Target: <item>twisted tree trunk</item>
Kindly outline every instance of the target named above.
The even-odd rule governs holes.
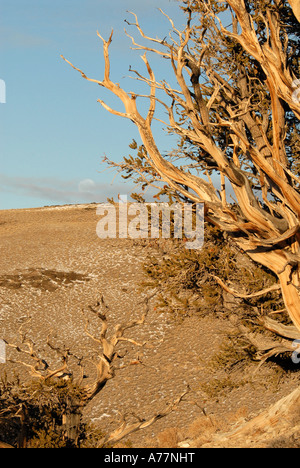
[[[103,80],[88,78],[85,73],[64,59],[87,80],[107,89],[124,103],[124,112],[117,111],[99,99],[100,104],[112,114],[130,119],[137,127],[145,150],[146,164],[144,174],[150,169],[185,201],[205,203],[205,219],[228,233],[253,260],[265,266],[277,275],[287,310],[295,326],[300,330],[300,223],[300,202],[299,155],[298,147],[299,137],[300,101],[295,93],[297,64],[292,67],[293,53],[298,44],[293,35],[299,35],[299,0],[282,1],[274,0],[267,5],[260,0],[253,5],[243,0],[230,0],[226,2],[191,0],[185,3],[188,23],[183,31],[178,30],[171,19],[166,15],[176,39],[170,33],[169,40],[150,37],[145,34],[134,14],[135,22],[127,24],[135,26],[138,32],[150,45],[140,45],[130,35],[134,48],[145,51],[142,58],[147,70],[147,76],[133,70],[139,80],[149,86],[149,94],[141,96],[149,98],[149,109],[145,118],[138,111],[137,100],[141,95],[126,91],[111,80],[109,50],[113,35],[106,41],[102,37],[105,67]],[[191,157],[183,151],[182,158],[193,162],[197,174],[166,159],[158,149],[151,126],[159,104],[167,112],[168,120],[157,119],[195,149]],[[153,53],[169,61],[171,70],[178,84],[178,89],[170,86],[165,79],[158,83],[145,53]],[[230,30],[222,25],[222,13],[225,8],[232,17],[232,26]],[[229,184],[234,193],[237,203],[229,205],[226,192]],[[218,174],[221,181],[221,191],[212,182],[211,173]],[[158,96],[158,91],[166,93],[166,102]],[[287,29],[286,21],[290,21],[293,29]],[[214,58],[223,56],[219,62]],[[262,38],[261,29],[265,34]]]

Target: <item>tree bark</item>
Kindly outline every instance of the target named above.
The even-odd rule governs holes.
[[[300,425],[299,408],[300,410],[300,388],[296,388],[293,392],[278,401],[265,411],[264,411],[256,417],[225,434],[219,435],[213,439],[210,443],[204,445],[202,448],[218,447],[227,448],[233,447],[237,448],[250,447],[266,447],[275,443],[281,439],[287,439],[299,433]]]
[[[107,89],[120,99],[126,109],[123,113],[113,109],[99,99],[102,106],[112,114],[130,119],[137,127],[146,152],[147,163],[172,190],[191,201],[205,203],[205,219],[229,233],[238,245],[255,261],[267,267],[277,275],[286,307],[295,326],[300,330],[300,240],[299,229],[300,205],[299,176],[290,169],[286,146],[286,107],[300,120],[300,105],[294,97],[295,78],[287,59],[288,34],[285,30],[278,12],[268,9],[259,15],[268,35],[268,41],[262,41],[255,27],[255,18],[249,14],[245,0],[226,0],[232,11],[233,27],[230,31],[224,27],[209,2],[187,2],[187,23],[183,32],[176,29],[172,20],[168,18],[178,39],[169,41],[148,37],[139,25],[136,15],[134,25],[142,37],[152,43],[154,47],[137,44],[131,37],[136,49],[146,51],[142,58],[146,66],[147,77],[136,72],[139,79],[149,86],[149,109],[145,118],[140,114],[137,107],[138,94],[124,91],[119,85],[111,81],[110,72],[109,46],[112,40],[112,33],[106,42],[102,37],[105,67],[103,80],[90,79],[78,68],[62,57],[67,62],[86,79]],[[202,170],[197,175],[167,160],[158,149],[151,127],[158,102],[167,110],[168,122],[164,122],[174,133],[199,149]],[[216,40],[224,41],[225,37],[236,48],[240,48],[250,61],[250,68],[241,63],[236,63],[237,80],[222,78],[223,67],[219,74],[208,59],[203,65],[203,58],[208,48],[215,45],[204,39],[207,27],[192,26],[192,9],[197,3],[202,16],[211,20],[213,32],[219,27]],[[146,57],[148,51],[168,59],[179,87],[174,89],[164,81],[157,82],[152,69]],[[226,202],[225,177],[230,184],[236,198],[236,210]],[[209,177],[211,164],[222,180],[221,193],[216,188]],[[262,78],[248,77],[248,72],[255,62],[259,65]],[[257,105],[252,104],[256,86],[260,86],[263,98]],[[157,90],[163,90],[172,103],[168,105],[155,95]],[[299,0],[289,0],[295,16],[299,19]],[[200,82],[200,74],[206,75],[210,88]],[[226,71],[229,76],[233,70],[228,62]],[[213,133],[212,129],[217,129],[223,137],[219,139],[219,134]],[[202,176],[205,169],[209,182]],[[254,192],[259,187],[261,198]]]
[[[14,447],[10,445],[3,442],[0,442],[0,448],[14,448]]]
[[[292,9],[295,16],[300,23],[300,4],[299,0],[289,0],[289,3]]]

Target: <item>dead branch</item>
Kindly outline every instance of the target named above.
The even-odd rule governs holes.
[[[145,33],[134,13],[134,22],[128,22],[149,45],[139,45],[131,35],[133,46],[146,53],[150,52],[169,61],[171,70],[180,89],[174,89],[163,80],[158,82],[148,59],[144,53],[143,59],[147,72],[147,78],[140,72],[135,73],[151,91],[142,95],[148,97],[150,103],[146,115],[142,116],[137,107],[138,94],[126,91],[111,81],[109,47],[112,41],[112,33],[107,41],[98,34],[103,43],[104,69],[104,80],[89,79],[85,73],[64,59],[74,69],[81,73],[82,77],[107,89],[122,102],[126,111],[120,112],[99,101],[111,113],[129,119],[136,125],[145,149],[146,157],[155,174],[169,186],[171,190],[193,202],[205,202],[205,219],[229,233],[239,247],[255,261],[268,268],[277,275],[287,311],[295,326],[300,330],[300,249],[299,219],[300,213],[300,193],[288,159],[286,139],[286,109],[293,113],[296,119],[300,117],[300,105],[294,97],[295,78],[287,61],[288,33],[278,11],[268,9],[265,13],[259,11],[259,17],[266,30],[267,40],[262,42],[255,26],[255,16],[249,13],[245,0],[228,0],[224,2],[232,10],[232,26],[230,31],[222,22],[211,2],[187,2],[185,27],[181,30],[176,29],[172,20],[166,15],[172,30],[168,40],[155,38]],[[195,174],[167,160],[158,149],[151,126],[154,119],[158,101],[166,110],[168,129],[197,149],[201,163],[200,170]],[[219,192],[203,175],[213,172],[220,176],[222,188]],[[237,210],[227,203],[226,183],[230,185],[235,195]],[[298,1],[289,0],[296,18],[299,12]],[[165,93],[165,100],[156,98],[157,89]],[[251,64],[249,69],[243,61],[241,51]],[[230,42],[232,48],[224,50],[224,39]],[[217,47],[217,56],[223,56],[217,67],[215,61]],[[192,23],[193,10],[198,22]],[[257,196],[256,189],[260,191],[261,197]],[[257,68],[249,73],[250,67]]]
[[[10,445],[3,442],[0,442],[0,448],[14,448],[14,447]]]
[[[128,330],[137,326],[144,324],[149,311],[149,301],[157,292],[155,289],[151,294],[146,297],[143,302],[144,306],[143,314],[141,318],[132,321],[125,325],[117,324],[115,327],[115,331],[111,339],[107,338],[107,318],[105,313],[101,313],[104,307],[106,313],[109,310],[102,296],[95,306],[90,306],[89,310],[99,318],[102,324],[99,338],[89,333],[87,329],[89,323],[87,319],[85,329],[88,336],[100,346],[100,349],[98,353],[98,360],[95,364],[97,371],[97,376],[93,383],[84,387],[86,393],[86,397],[89,401],[95,397],[103,388],[109,380],[113,378],[115,374],[115,367],[114,362],[118,356],[117,347],[118,343],[125,341],[142,348],[146,343],[139,343],[131,338],[124,337],[124,333]]]
[[[286,438],[294,435],[299,434],[299,424],[295,424],[295,411],[299,410],[300,400],[300,388],[297,388],[289,394],[278,401],[269,408],[249,421],[245,422],[226,433],[218,434],[208,443],[202,446],[202,448],[217,447],[251,447],[253,446],[264,447],[268,446],[271,442],[281,437]]]
[[[280,323],[268,317],[259,317],[258,320],[265,328],[280,336],[294,340],[299,339],[300,339],[300,333],[298,329],[294,326],[289,325],[289,326]]]
[[[28,363],[24,360],[12,361],[21,364],[30,370],[31,375],[45,382],[54,379],[61,379],[73,381],[73,372],[69,361],[70,357],[74,357],[80,366],[81,372],[80,381],[73,383],[78,386],[78,395],[70,396],[69,406],[63,414],[63,424],[66,428],[69,438],[76,441],[81,411],[103,388],[110,379],[114,377],[115,371],[123,368],[116,369],[115,360],[119,357],[117,345],[121,342],[126,342],[142,348],[146,343],[139,343],[135,340],[124,336],[125,332],[137,326],[144,324],[149,312],[149,301],[158,293],[156,289],[139,303],[144,306],[142,316],[123,325],[117,324],[111,337],[107,337],[108,327],[107,315],[110,309],[105,302],[102,295],[96,304],[88,307],[89,312],[96,316],[101,325],[97,337],[88,331],[89,320],[86,319],[85,329],[87,334],[97,345],[97,357],[94,362],[98,373],[91,384],[83,385],[83,358],[79,358],[65,346],[59,346],[51,342],[50,338],[51,332],[47,337],[47,345],[59,358],[62,364],[56,368],[52,368],[44,359],[39,356],[35,349],[35,343],[27,337],[25,332],[20,332],[22,344],[18,345],[4,341],[11,347],[17,352],[30,358],[35,364]],[[116,431],[105,444],[119,440],[130,433],[148,426],[173,411],[187,392],[184,392],[181,396],[160,413],[147,420],[140,421],[139,424],[122,426],[122,430]],[[14,412],[14,417],[18,416],[18,412]]]
[[[289,0],[289,3],[293,10],[295,16],[298,20],[300,23],[300,6],[299,1],[295,0]]]
[[[123,421],[121,425],[117,429],[107,436],[99,443],[98,448],[104,448],[108,446],[113,446],[122,439],[127,436],[139,430],[144,429],[150,426],[160,419],[168,415],[176,409],[186,394],[191,390],[187,386],[187,389],[176,399],[168,405],[165,409],[158,413],[147,419],[142,419],[136,416],[138,418],[138,422],[131,424],[127,424],[125,417],[123,417]]]
[[[256,352],[256,359],[260,361],[258,368],[254,371],[256,372],[265,361],[274,356],[278,356],[279,354],[288,353],[292,354],[295,350],[292,342],[285,339],[278,341],[268,338],[258,333],[251,332],[248,328],[242,325],[238,325],[238,328],[242,335],[246,340],[250,344],[255,348]]]
[[[269,292],[276,291],[280,291],[280,288],[281,289],[279,284],[275,284],[269,287],[251,294],[246,294],[240,293],[231,288],[228,287],[220,278],[215,275],[210,275],[211,277],[215,279],[220,286],[227,292],[236,297],[246,299],[257,297],[268,294]]]

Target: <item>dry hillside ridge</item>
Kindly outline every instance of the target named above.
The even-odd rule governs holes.
[[[158,314],[153,299],[145,325],[132,329],[132,338],[141,342],[147,341],[147,345],[138,350],[127,343],[125,349],[124,365],[86,409],[84,417],[107,433],[118,426],[118,412],[129,415],[133,412],[141,418],[146,418],[160,411],[189,385],[190,391],[175,411],[149,428],[131,435],[124,443],[132,447],[264,446],[297,445],[299,399],[296,394],[292,413],[283,426],[279,417],[270,420],[270,431],[246,436],[243,432],[237,438],[228,436],[236,425],[250,420],[299,388],[297,369],[286,372],[275,362],[266,363],[256,374],[257,363],[250,363],[245,367],[236,366],[229,376],[221,369],[216,370],[210,366],[211,357],[219,352],[223,339],[233,326],[228,320],[210,315],[188,317],[179,323],[169,316]],[[96,234],[97,217],[95,204],[70,206],[0,211],[0,335],[12,342],[17,342],[19,325],[31,314],[30,334],[41,349],[44,345],[47,334],[51,328],[59,343],[64,343],[78,353],[92,354],[91,343],[85,333],[81,310],[99,299],[102,293],[110,309],[109,325],[113,326],[141,316],[141,300],[145,294],[139,288],[144,277],[143,264],[147,248],[129,239],[99,239]],[[0,364],[0,373],[10,370],[10,364]]]

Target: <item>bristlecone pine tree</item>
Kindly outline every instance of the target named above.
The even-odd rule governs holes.
[[[138,129],[144,150],[139,166],[134,159],[118,167],[128,172],[135,170],[144,181],[160,180],[183,201],[204,202],[206,219],[228,234],[246,254],[277,275],[286,308],[293,323],[300,331],[300,176],[300,154],[299,131],[300,105],[300,67],[299,63],[300,45],[300,0],[193,0],[180,2],[186,17],[186,27],[178,31],[172,19],[163,12],[171,31],[164,39],[149,36],[142,28],[136,15],[127,24],[134,27],[142,39],[140,44],[129,34],[135,49],[144,51],[145,74],[131,69],[136,78],[148,86],[149,92],[144,95],[126,91],[111,80],[109,50],[113,34],[106,40],[102,38],[104,55],[104,80],[93,79],[64,59],[86,79],[104,87],[121,100],[125,108],[124,113],[112,108],[99,99],[103,107],[111,113],[131,120]],[[156,144],[152,129],[153,119],[158,119],[172,133],[178,135],[178,148],[168,157],[164,156]],[[165,80],[157,80],[148,58],[152,53],[168,62],[176,87]],[[143,116],[138,109],[138,102],[146,97],[150,101],[147,115]],[[160,105],[168,118],[165,123],[159,112]]]

